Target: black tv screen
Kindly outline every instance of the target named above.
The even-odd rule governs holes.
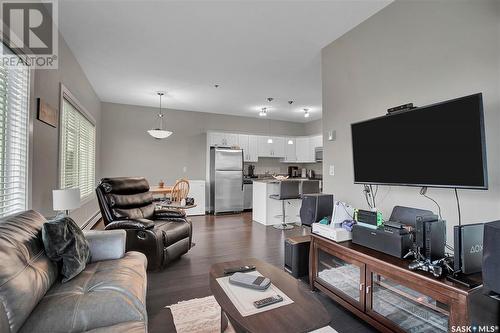
[[[402,185],[419,186],[488,189],[482,97],[481,93],[381,117],[357,123],[351,125],[354,166],[354,182],[364,184]]]

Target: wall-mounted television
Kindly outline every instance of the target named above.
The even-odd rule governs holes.
[[[488,189],[488,184],[482,93],[463,97],[369,120],[351,124],[354,168],[354,182],[362,184],[399,185],[414,186]]]

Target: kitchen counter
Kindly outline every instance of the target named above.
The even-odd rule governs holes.
[[[273,178],[253,178],[252,181],[254,182],[273,183],[278,183],[282,181],[309,181],[307,180],[316,181],[321,181],[321,179],[317,179],[301,178],[290,178],[282,180],[280,180]]]

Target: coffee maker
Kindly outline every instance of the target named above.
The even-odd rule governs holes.
[[[250,165],[247,166],[247,177],[252,178],[256,177],[255,176],[254,170],[255,172],[255,166],[250,164]]]
[[[291,178],[298,177],[299,175],[299,168],[296,166],[289,166],[288,169],[288,176]]]

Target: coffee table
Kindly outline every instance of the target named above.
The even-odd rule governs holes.
[[[211,268],[210,273],[210,288],[222,311],[222,316],[226,315],[237,332],[253,332],[257,333],[264,332],[284,332],[288,333],[297,332],[308,332],[328,325],[331,320],[330,316],[324,307],[314,296],[306,284],[297,280],[281,269],[256,259],[248,259],[214,264]],[[273,284],[294,301],[294,303],[252,315],[244,317],[240,314],[219,284],[216,279],[224,276],[224,268],[239,266],[244,266],[247,265],[255,265],[257,270],[263,275],[271,279]]]

